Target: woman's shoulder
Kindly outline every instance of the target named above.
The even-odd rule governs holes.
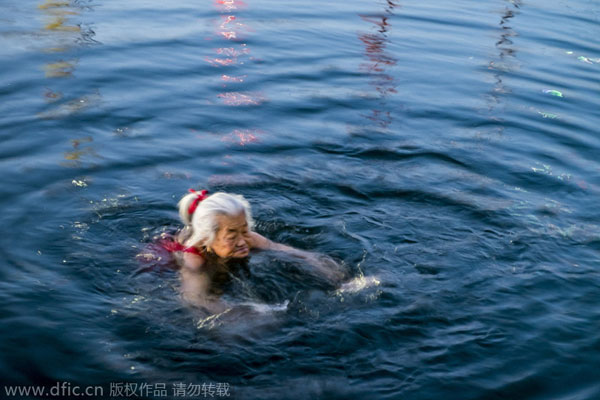
[[[206,262],[206,258],[204,253],[194,247],[188,247],[183,250],[182,265],[183,268],[194,272],[200,272],[202,268]]]
[[[160,245],[166,250],[170,252],[181,252],[195,254],[200,256],[204,255],[203,254],[202,250],[194,246],[187,246],[184,244],[186,240],[186,236],[183,231],[179,231],[178,233],[174,234],[164,234],[159,241]]]
[[[180,238],[174,235],[174,236],[165,237],[160,242],[162,247],[169,252],[174,254],[179,261],[179,262],[183,261],[183,266],[193,270],[198,270],[205,262],[206,255],[203,250],[193,246],[186,246],[179,240]]]

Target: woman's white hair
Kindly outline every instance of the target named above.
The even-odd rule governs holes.
[[[188,210],[193,201],[197,198],[198,194],[194,193],[190,193],[184,196],[178,203],[179,215],[185,226],[181,237],[185,246],[190,247],[200,243],[204,246],[210,246],[213,242],[219,229],[216,217],[219,215],[236,216],[244,212],[249,229],[253,229],[254,223],[252,217],[250,205],[243,196],[221,192],[217,192],[209,196],[198,204],[192,215],[189,214]]]

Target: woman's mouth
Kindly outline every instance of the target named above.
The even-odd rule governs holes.
[[[234,251],[234,255],[238,255],[242,254],[244,255],[248,254],[249,250],[248,247],[241,247],[243,248],[239,248]]]

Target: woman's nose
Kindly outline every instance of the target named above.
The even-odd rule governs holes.
[[[244,235],[240,235],[237,240],[236,245],[238,247],[242,247],[246,245],[246,242],[244,237],[242,236]]]

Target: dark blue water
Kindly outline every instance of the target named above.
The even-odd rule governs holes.
[[[600,211],[600,95],[600,4],[595,1],[357,1],[340,2],[244,0],[162,2],[158,1],[70,0],[58,2],[3,0],[0,19],[0,166],[1,170],[0,361],[2,398],[8,385],[99,385],[108,399],[118,382],[164,387],[167,393],[146,392],[138,397],[176,398],[175,385],[227,384],[231,399],[600,399]],[[208,317],[183,305],[178,296],[179,278],[169,257],[152,249],[156,238],[179,227],[175,204],[189,187],[242,193],[252,203],[259,232],[273,240],[331,255],[349,270],[358,285],[344,289],[328,287],[298,262],[263,252],[250,260],[251,276],[234,284],[225,295],[240,306],[228,314]],[[241,305],[249,301],[273,309],[259,310]]]

